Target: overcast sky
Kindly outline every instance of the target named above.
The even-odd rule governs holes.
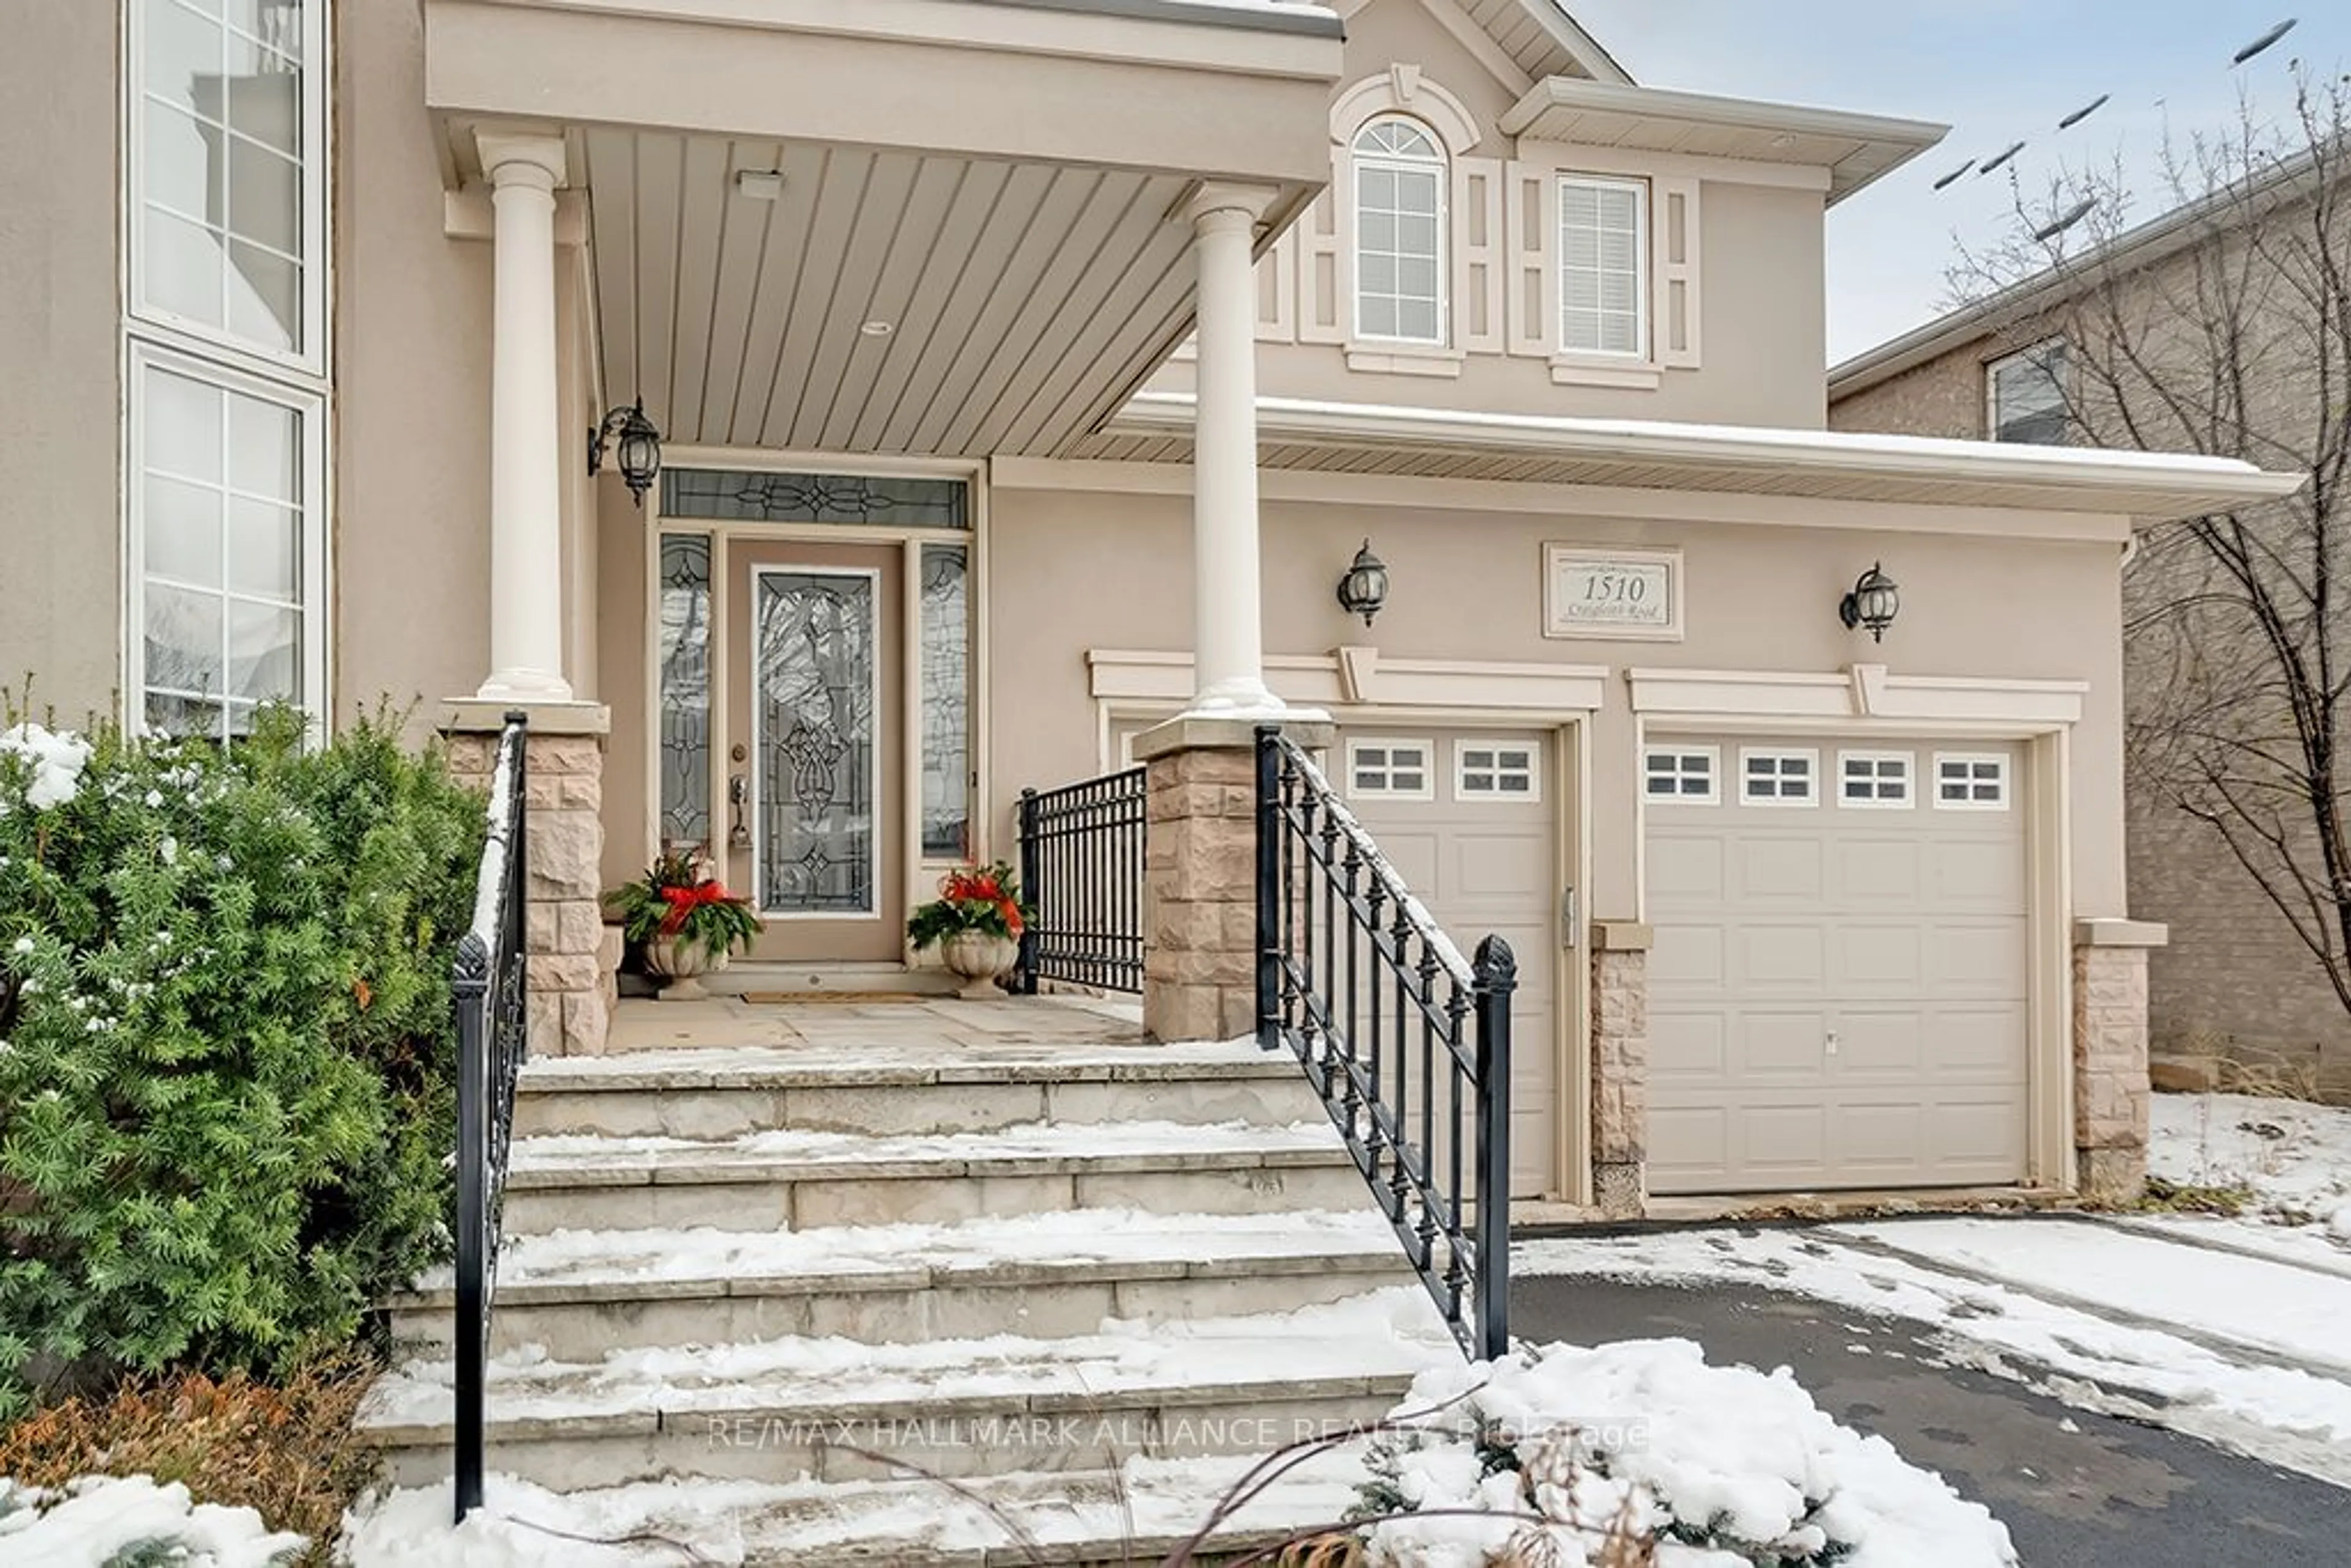
[[[1567,8],[1643,83],[1925,119],[1954,127],[1945,142],[1833,211],[1829,229],[1830,356],[1838,361],[1934,316],[1948,304],[1946,275],[1958,235],[1996,237],[2014,199],[2005,173],[1970,175],[1939,193],[1931,184],[1971,158],[1987,158],[2018,140],[2029,144],[2012,163],[2026,192],[2041,191],[2058,164],[2106,166],[2118,152],[2146,187],[2135,216],[2161,210],[2152,175],[2167,118],[2176,132],[2233,124],[2241,87],[2272,114],[2291,110],[2291,61],[2351,70],[2351,4],[2331,0],[1567,0]],[[2240,68],[2230,63],[2238,48],[2292,15],[2300,24],[2279,45]],[[2105,92],[2113,100],[2074,129],[2059,133],[2056,121]]]

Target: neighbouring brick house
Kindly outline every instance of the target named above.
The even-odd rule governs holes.
[[[2351,247],[2344,223],[2341,169],[2324,147],[2258,178],[2225,185],[1835,367],[1830,376],[1832,428],[2040,444],[2130,444],[2126,411],[2143,421],[2137,440],[2156,449],[2258,452],[2268,466],[2293,467],[2276,447],[2343,437],[2308,434],[2325,399],[2300,295],[2282,280],[2262,282],[2262,267],[2290,268],[2288,258],[2244,264],[2248,235],[2262,236],[2264,256],[2289,258],[2303,235],[2330,232],[2338,256]],[[2254,701],[2277,664],[2186,521],[2144,528],[2125,555],[2126,684],[2132,734],[2127,789],[2128,882],[2132,914],[2168,926],[2169,942],[2150,958],[2148,1019],[2158,1058],[2224,1059],[2249,1077],[2351,1098],[2351,1015],[2310,946],[2216,827],[2186,809],[2176,735],[2191,709],[2210,717]],[[2241,352],[2249,371],[2240,414],[2249,435],[2236,440],[2189,435],[2147,413],[2154,396],[2115,346],[2124,342],[2170,380],[2211,360],[2203,328],[2222,314],[2240,314],[2252,328]],[[2261,537],[2308,556],[2312,504],[2307,492],[2237,511]],[[2285,841],[2311,865],[2308,811],[2281,814]],[[2194,306],[2197,299],[2236,301],[2230,311]],[[2076,1006],[2099,1005],[2086,987]],[[2198,608],[2217,588],[2220,603]]]

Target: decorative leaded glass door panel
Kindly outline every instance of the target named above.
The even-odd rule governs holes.
[[[903,952],[905,862],[903,552],[894,549],[739,542],[730,548],[728,728],[729,882],[752,894],[769,923],[756,956],[799,961],[895,960]]]

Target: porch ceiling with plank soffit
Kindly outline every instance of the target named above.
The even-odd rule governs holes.
[[[517,124],[565,133],[572,183],[588,191],[603,380],[614,397],[643,396],[674,444],[962,456],[1060,454],[1106,417],[1192,328],[1198,278],[1185,203],[1203,182],[1269,190],[1267,233],[1277,233],[1330,177],[1323,105],[1342,67],[1338,18],[1314,6],[1277,12],[1128,0],[971,4],[954,0],[425,0],[427,99],[447,139],[444,176],[457,190],[480,180],[475,128]],[[768,200],[737,187],[744,172],[781,175]]]

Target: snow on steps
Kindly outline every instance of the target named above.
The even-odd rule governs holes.
[[[1415,1284],[1288,1312],[1157,1322],[1107,1320],[1092,1334],[1055,1338],[1011,1336],[895,1344],[804,1336],[677,1349],[616,1349],[594,1363],[560,1363],[513,1352],[492,1363],[488,1444],[498,1466],[562,1490],[622,1485],[678,1473],[759,1481],[806,1476],[828,1481],[888,1479],[903,1465],[943,1476],[1107,1469],[1128,1458],[1261,1452],[1384,1416],[1419,1371],[1458,1354],[1425,1294]],[[450,1435],[450,1364],[415,1361],[379,1381],[360,1412],[360,1430],[383,1448],[400,1485],[427,1484],[443,1473]]]
[[[800,1229],[839,1225],[946,1222],[994,1215],[1134,1207],[1167,1213],[1256,1213],[1273,1207],[1359,1207],[1369,1204],[1366,1189],[1328,1119],[1283,1126],[1163,1123],[1039,1124],[979,1133],[883,1135],[782,1130],[723,1140],[563,1135],[515,1140],[507,1185],[505,1223],[513,1235],[576,1229],[716,1228],[740,1230]]]
[[[518,1098],[489,1399],[491,1467],[563,1490],[646,1485],[676,1492],[688,1517],[716,1518],[746,1486],[791,1492],[752,1524],[747,1563],[1027,1561],[992,1521],[981,1539],[946,1530],[954,1494],[896,1466],[986,1482],[1023,1504],[1050,1562],[1123,1563],[1130,1536],[1164,1544],[1208,1512],[1213,1491],[1122,1525],[1084,1499],[1117,1498],[1141,1467],[1257,1453],[1387,1413],[1416,1371],[1458,1356],[1295,1063],[1241,1046],[934,1045],[858,1042],[854,1049],[690,1050],[531,1065]],[[360,1423],[408,1487],[445,1479],[450,1429],[446,1277],[393,1302],[397,1331],[430,1347],[372,1391]],[[1282,1526],[1328,1521],[1345,1500],[1319,1497]]]
[[[560,1531],[566,1538],[640,1543],[616,1553],[581,1547],[577,1560],[603,1568],[674,1568],[683,1561],[778,1568],[1023,1568],[1063,1564],[1156,1564],[1207,1521],[1256,1461],[1249,1456],[1130,1460],[1114,1471],[1074,1475],[1026,1472],[959,1480],[953,1488],[925,1479],[842,1482],[664,1481],[584,1490],[559,1497],[503,1474],[489,1477],[486,1500],[506,1531],[527,1541],[545,1540],[540,1531]],[[1212,1561],[1333,1523],[1353,1503],[1363,1473],[1359,1453],[1344,1448],[1303,1462],[1239,1508],[1201,1543]],[[450,1491],[444,1486],[408,1493],[362,1523],[364,1547],[432,1538],[445,1526]]]
[[[502,1253],[493,1351],[538,1344],[557,1360],[589,1358],[618,1343],[667,1346],[800,1334],[840,1334],[881,1343],[1000,1334],[1081,1335],[1107,1318],[1154,1320],[1194,1312],[1227,1315],[1322,1302],[1410,1280],[1387,1222],[1370,1209],[1222,1217],[1097,1210],[973,1220],[962,1224],[838,1227],[796,1232],[565,1231],[515,1239]],[[443,1270],[392,1303],[394,1338],[445,1355],[452,1342],[452,1277]]]

